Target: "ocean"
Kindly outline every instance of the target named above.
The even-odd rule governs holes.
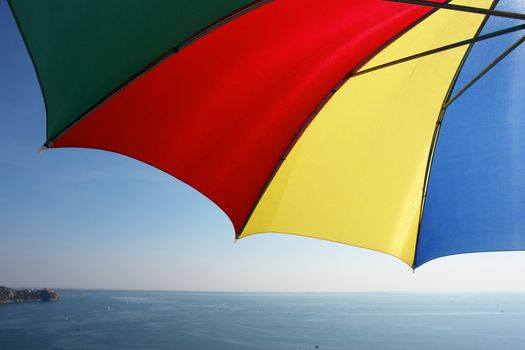
[[[463,294],[311,293],[286,294],[276,293],[212,293],[113,291],[83,291],[80,295],[62,290],[63,295],[58,302],[0,305],[0,349],[266,349],[490,349],[525,349],[525,294]]]

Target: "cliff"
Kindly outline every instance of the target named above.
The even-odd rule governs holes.
[[[21,302],[40,301],[53,301],[58,299],[59,297],[58,293],[51,289],[44,289],[36,290],[32,289],[22,290],[16,290],[5,287],[0,287],[0,304],[17,303]]]

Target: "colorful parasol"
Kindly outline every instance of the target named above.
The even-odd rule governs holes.
[[[525,134],[523,70],[516,69],[512,86],[504,86],[512,98],[483,120],[479,111],[468,111],[449,119],[446,113],[467,90],[523,43],[523,2],[515,2],[510,12],[498,9],[497,1],[479,0],[446,1],[386,0],[285,0],[265,1],[59,0],[53,1],[9,0],[33,61],[45,99],[47,115],[47,148],[80,147],[100,149],[130,156],[167,172],[201,192],[219,206],[231,220],[238,238],[265,232],[296,234],[354,245],[394,255],[414,268],[432,259],[458,253],[525,249]],[[475,44],[505,37],[518,38],[461,87],[457,80]],[[483,30],[489,18],[508,20],[509,26],[489,32]]]

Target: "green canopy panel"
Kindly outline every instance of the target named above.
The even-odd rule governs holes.
[[[242,9],[259,2],[251,0],[230,0],[226,1],[206,0],[191,1],[187,0],[168,1],[160,0],[128,0],[124,2],[119,0],[59,0],[51,1],[29,0],[9,0],[10,4],[34,62],[44,95],[47,112],[47,141],[51,140],[91,109],[149,65],[197,33]]]

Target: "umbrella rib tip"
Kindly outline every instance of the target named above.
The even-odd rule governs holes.
[[[49,148],[45,145],[42,146],[37,149],[37,154],[40,155],[44,153],[44,152]]]

